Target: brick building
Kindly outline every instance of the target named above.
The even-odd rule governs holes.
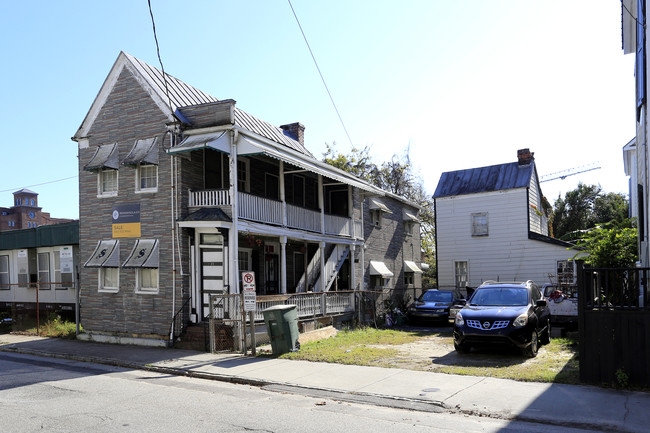
[[[22,189],[13,193],[14,199],[14,205],[10,207],[0,207],[0,231],[18,230],[68,222],[74,221],[70,219],[52,218],[48,212],[43,212],[41,207],[38,206],[38,194],[28,189]]]
[[[167,339],[173,316],[180,312],[185,321],[199,323],[207,319],[209,294],[239,293],[241,271],[254,271],[258,296],[314,291],[359,290],[370,288],[399,288],[421,285],[418,207],[409,201],[379,189],[343,171],[317,160],[304,145],[304,126],[297,122],[277,127],[263,121],[236,107],[235,100],[219,100],[125,53],[120,54],[74,138],[79,148],[80,234],[82,325],[91,338],[109,340],[131,337],[162,343]]]

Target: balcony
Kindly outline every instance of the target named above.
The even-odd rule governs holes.
[[[314,210],[246,193],[238,192],[238,210],[239,218],[259,222],[331,235],[362,238],[363,234],[361,221],[341,216],[325,214]],[[231,205],[228,189],[221,189],[217,190],[189,191],[189,207],[222,207]]]

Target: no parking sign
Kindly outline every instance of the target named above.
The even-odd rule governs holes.
[[[250,312],[256,310],[256,289],[254,272],[250,271],[245,271],[247,272],[242,272],[242,278],[244,301],[244,311]]]

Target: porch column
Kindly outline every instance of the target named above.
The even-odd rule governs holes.
[[[356,277],[355,270],[356,270],[354,257],[356,249],[356,245],[352,244],[351,246],[350,244],[350,254],[351,276],[351,286],[352,290],[356,290]]]
[[[282,218],[283,226],[287,227],[287,210],[286,197],[285,188],[284,167],[284,163],[281,159],[279,162],[279,180],[280,198],[282,205]]]
[[[237,169],[237,141],[238,135],[236,130],[231,130],[231,142],[229,158],[229,178],[230,186],[229,190],[232,214],[232,229],[229,238],[229,251],[230,273],[229,277],[230,293],[235,294],[239,293],[238,244],[238,192]]]
[[[281,255],[280,256],[281,263],[280,274],[280,294],[287,294],[287,269],[286,252],[287,236],[280,236]]]
[[[318,174],[318,203],[320,210],[320,219],[321,233],[325,233],[325,229],[324,206],[324,201],[323,182],[322,175]]]
[[[349,229],[348,233],[353,239],[355,235],[354,230],[354,218],[353,199],[352,195],[353,193],[353,189],[351,185],[348,185],[348,215],[349,219],[348,223],[349,225]]]
[[[324,291],[326,282],[325,279],[326,278],[325,271],[325,249],[326,243],[324,242],[319,242],[320,254],[320,276],[321,274],[320,281],[321,282],[320,291],[322,292]]]

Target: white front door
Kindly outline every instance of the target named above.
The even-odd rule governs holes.
[[[193,296],[193,309],[199,315],[198,321],[209,318],[209,298],[210,294],[221,294],[225,293],[225,282],[226,270],[224,238],[217,230],[207,232],[205,231],[197,232],[197,238],[198,242],[195,251],[195,265],[192,267],[194,274],[192,279],[195,285]]]

